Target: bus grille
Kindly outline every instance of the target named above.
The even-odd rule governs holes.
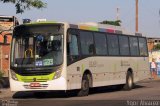
[[[36,81],[33,79],[22,79],[23,82],[47,82],[49,80],[47,79],[36,79]]]

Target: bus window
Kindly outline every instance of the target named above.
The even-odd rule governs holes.
[[[102,33],[94,33],[95,42],[95,46],[96,54],[99,55],[107,55],[107,44],[106,41],[107,43],[106,39],[106,35]]]
[[[93,38],[92,32],[80,31],[80,35],[81,49],[82,55],[93,55],[94,51],[94,47]]]
[[[146,43],[147,45],[146,40],[145,38],[139,38],[139,43],[140,55],[143,56],[147,56],[148,54],[147,50],[147,46]]]
[[[118,39],[117,35],[112,35],[110,34],[107,36],[108,44],[109,55],[119,55],[119,50]]]
[[[78,42],[77,37],[76,35],[68,35],[70,36],[70,37],[71,42],[70,40],[69,45],[68,54],[71,55],[79,55],[78,48],[78,44],[77,40]]]
[[[129,37],[130,45],[130,50],[131,56],[139,56],[139,52],[138,41],[137,37]]]
[[[78,35],[77,30],[73,29],[69,29],[68,31],[67,42],[67,63],[68,65],[78,60],[79,58],[79,48],[78,45],[79,47],[78,42]]]
[[[130,55],[129,48],[129,44],[128,37],[126,36],[119,36],[119,40],[120,48],[120,55],[128,55],[126,56]]]

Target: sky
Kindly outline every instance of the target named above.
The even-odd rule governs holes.
[[[99,22],[105,20],[116,20],[116,9],[119,8],[119,18],[122,22],[122,27],[124,27],[127,31],[134,32],[135,32],[135,0],[41,0],[47,3],[47,8],[38,10],[33,8],[30,9],[32,10],[27,10],[22,14],[16,14],[16,12],[15,8],[13,4],[4,4],[0,1],[0,15],[13,15],[17,17],[20,21],[25,18],[28,18],[34,21],[41,18],[42,19],[44,18],[48,20],[61,21],[65,21],[73,23],[88,22]],[[160,0],[139,0],[139,32],[143,33],[144,36],[153,37],[160,37],[160,12],[159,14],[160,8]]]

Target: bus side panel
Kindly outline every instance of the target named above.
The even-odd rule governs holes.
[[[85,70],[89,70],[91,72],[92,76],[93,83],[93,87],[103,86],[121,84],[125,84],[126,82],[126,75],[128,70],[131,69],[133,74],[134,82],[135,82],[148,78],[149,71],[148,62],[148,58],[138,57],[104,57],[100,56],[102,57],[89,57],[74,63],[68,66],[67,71],[68,81],[69,79],[68,89],[80,89],[81,87],[82,76]],[[79,70],[76,69],[79,68]]]
[[[81,61],[74,63],[68,66],[67,69],[67,81],[68,83],[67,88],[68,90],[73,89],[80,89],[81,85],[81,81],[82,75],[81,69],[79,70],[77,70],[78,67],[81,68],[81,63],[82,65]]]
[[[125,83],[125,71],[124,71],[122,66],[121,65],[121,58],[115,57],[95,57],[96,63],[95,71],[94,69],[93,72],[94,74],[93,85],[95,87],[101,86],[112,85]]]
[[[102,57],[89,57],[79,61],[72,64],[67,67],[67,74],[69,82],[68,83],[68,89],[77,89],[81,88],[81,83],[83,74],[85,70],[89,70],[91,72],[92,76],[93,83],[93,87],[104,86],[108,85],[123,84],[126,82],[126,73],[129,67],[127,66],[122,66],[121,64],[122,58],[114,57],[104,57],[100,56]],[[125,58],[126,61],[130,59],[129,58]],[[76,69],[79,68],[79,70]]]
[[[135,82],[138,81],[143,80],[150,77],[149,63],[148,57],[142,57],[138,58],[138,62],[137,60],[138,65],[137,68],[138,66],[137,79],[135,81]]]

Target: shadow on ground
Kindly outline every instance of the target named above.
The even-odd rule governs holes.
[[[78,90],[73,90],[71,91],[66,92],[64,91],[55,91],[39,92],[33,92],[29,91],[25,92],[16,92],[12,97],[16,99],[30,99],[34,98],[41,99],[56,98],[63,98],[76,97],[77,95]],[[90,89],[90,94],[88,95],[91,95],[103,93],[117,92],[122,91],[122,86],[109,86],[105,87],[99,87]],[[134,89],[138,89],[145,88],[145,86],[135,85]]]

